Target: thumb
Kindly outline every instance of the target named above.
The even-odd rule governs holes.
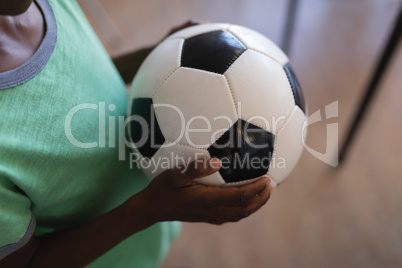
[[[192,180],[210,175],[216,172],[221,168],[222,164],[221,160],[214,158],[209,159],[202,159],[196,160],[191,162],[187,165],[180,166],[174,169],[174,173],[175,179],[176,184],[181,186],[186,184],[191,183]]]

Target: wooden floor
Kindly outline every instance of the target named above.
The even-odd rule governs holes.
[[[308,268],[383,267],[402,267],[402,44],[400,44],[368,115],[344,165],[336,170],[305,151],[296,169],[282,185],[274,191],[273,197],[265,207],[247,219],[235,224],[228,224],[220,227],[204,224],[184,224],[181,237],[177,240],[162,268],[225,268],[304,267]],[[310,115],[320,109],[324,116],[324,107],[337,100],[339,104],[339,117],[314,124],[309,129],[307,145],[324,153],[326,148],[326,123],[339,123],[339,139],[344,138],[345,131],[394,20],[400,1],[396,0],[306,0],[301,2],[297,12],[296,25],[290,57],[303,88]],[[236,23],[253,28],[263,33],[276,42],[280,42],[286,13],[286,1],[269,0],[172,0],[168,1],[146,0],[80,0],[82,5],[112,57],[158,40],[173,26],[189,18]]]

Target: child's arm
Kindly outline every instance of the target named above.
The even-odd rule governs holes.
[[[82,267],[88,264],[128,237],[158,222],[176,220],[191,222],[204,222],[216,224],[222,224],[226,222],[235,222],[250,215],[256,211],[268,201],[272,189],[269,185],[269,178],[263,178],[253,183],[240,187],[225,188],[200,185],[194,182],[194,179],[206,176],[218,171],[220,167],[220,160],[213,162],[193,162],[184,172],[179,168],[166,171],[157,176],[144,190],[127,200],[124,204],[109,212],[84,224],[39,237],[33,237],[27,245],[0,261],[0,267]]]

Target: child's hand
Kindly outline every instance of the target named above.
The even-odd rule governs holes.
[[[169,170],[162,173],[156,177],[145,190],[140,193],[148,203],[151,216],[156,222],[163,221],[171,221],[176,220],[190,222],[205,222],[215,224],[222,224],[228,222],[236,222],[248,216],[256,211],[266,203],[270,196],[272,189],[269,185],[270,180],[266,176],[250,184],[240,187],[230,187],[226,188],[211,186],[206,186],[195,183],[193,179],[204,177],[218,171],[222,165],[219,159],[212,159],[210,160],[200,160],[192,163],[185,169],[182,167]]]

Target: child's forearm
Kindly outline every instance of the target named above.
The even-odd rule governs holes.
[[[154,224],[148,215],[147,201],[142,200],[141,194],[137,194],[128,201],[107,213],[86,223],[67,229],[59,231],[40,237],[33,237],[28,244],[16,252],[3,259],[0,263],[0,267],[82,267],[90,263],[130,236]]]

